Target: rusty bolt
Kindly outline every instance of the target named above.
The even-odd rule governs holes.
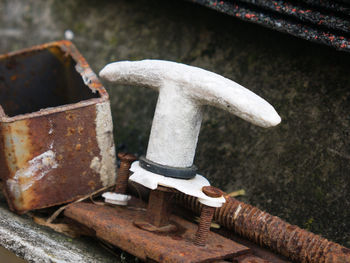
[[[129,169],[130,169],[132,162],[134,162],[138,158],[132,154],[124,153],[118,153],[118,157],[121,161],[119,170],[118,171],[115,192],[121,194],[126,194],[127,186],[130,173]]]
[[[198,246],[204,246],[206,243],[207,237],[210,231],[210,228],[212,220],[215,210],[215,208],[204,205],[202,206],[199,225],[196,233],[194,243]],[[211,186],[203,186],[202,189],[203,193],[210,197],[214,198],[218,198],[222,196],[223,195],[223,191],[215,187]]]
[[[206,186],[202,187],[202,189],[203,193],[210,197],[217,198],[223,196],[223,191],[215,187],[211,186]]]
[[[195,236],[194,244],[198,246],[205,246],[208,235],[210,231],[211,222],[216,208],[203,205],[201,211],[200,220],[198,228],[196,233]]]

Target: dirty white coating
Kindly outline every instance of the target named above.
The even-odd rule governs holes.
[[[187,180],[173,178],[164,176],[150,172],[144,169],[140,166],[138,161],[132,163],[130,170],[134,173],[130,176],[129,180],[135,182],[144,186],[154,191],[158,186],[163,186],[172,188],[176,189],[181,192],[198,198],[198,201],[208,206],[215,207],[221,207],[225,201],[225,197],[213,198],[206,195],[202,192],[202,187],[210,185],[209,181],[201,175],[197,174],[194,178]]]
[[[103,196],[105,198],[105,202],[108,203],[122,206],[126,206],[131,198],[131,196],[129,195],[112,192],[106,192],[102,194],[102,198]]]
[[[116,160],[114,143],[113,136],[113,126],[109,102],[105,102],[96,104],[96,135],[98,146],[100,150],[100,156],[95,156],[92,160],[90,164],[90,168],[97,172],[100,176],[101,181],[104,186],[112,185],[115,181],[116,175]]]
[[[273,107],[263,99],[247,89],[232,81],[217,74],[195,67],[169,61],[153,60],[142,60],[133,62],[127,61],[117,62],[109,64],[100,72],[100,76],[105,79],[120,84],[143,86],[159,91],[159,95],[154,117],[147,151],[146,158],[157,163],[174,167],[190,167],[193,163],[194,156],[202,119],[202,111],[203,105],[210,105],[222,109],[256,125],[267,128],[279,124],[281,119]]]
[[[21,194],[31,188],[36,182],[41,180],[44,177],[52,170],[57,168],[58,164],[55,157],[56,157],[55,153],[51,150],[49,150],[41,154],[28,161],[27,165],[16,171],[14,177],[9,179],[6,181],[7,185],[16,198],[20,198]]]

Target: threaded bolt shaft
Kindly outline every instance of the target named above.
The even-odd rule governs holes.
[[[198,246],[205,246],[208,235],[210,231],[211,222],[214,215],[215,208],[203,205],[201,211],[199,226],[195,235],[194,244]]]
[[[133,162],[137,159],[134,155],[126,153],[118,153],[118,157],[121,161],[119,170],[118,171],[116,184],[115,191],[116,193],[125,194],[126,194],[129,176],[130,176],[130,172],[129,170],[131,166],[132,162]]]

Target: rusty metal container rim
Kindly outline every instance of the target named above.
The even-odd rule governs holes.
[[[60,106],[41,109],[41,110],[29,113],[24,114],[20,114],[12,117],[8,117],[4,111],[4,110],[0,104],[0,122],[8,123],[29,118],[33,118],[74,109],[84,107],[95,104],[104,102],[109,100],[109,96],[108,94],[94,72],[91,69],[89,65],[85,59],[76,48],[73,43],[67,40],[61,40],[43,44],[20,50],[11,52],[4,54],[0,55],[0,60],[15,56],[22,55],[47,49],[51,47],[58,47],[64,52],[70,55],[76,63],[76,65],[79,69],[77,71],[83,79],[86,78],[90,81],[84,81],[85,85],[94,93],[98,92],[100,98],[93,98],[77,102],[78,103],[65,104]]]

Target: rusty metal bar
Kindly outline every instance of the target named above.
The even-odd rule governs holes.
[[[294,261],[304,263],[343,263],[350,262],[350,249],[344,247],[338,244],[328,240],[322,237],[285,222],[280,218],[271,215],[252,206],[239,201],[231,197],[226,197],[227,202],[220,208],[217,208],[214,215],[214,220],[228,229],[233,230],[240,235],[262,246],[266,246],[278,253]],[[198,202],[196,198],[182,194],[177,194],[176,199],[178,203],[198,214],[200,213],[202,205]]]
[[[157,227],[162,227],[168,225],[169,223],[171,209],[171,205],[170,201],[173,194],[173,193],[163,191],[159,190],[151,190],[147,209],[147,213],[146,217],[148,222],[153,225]]]
[[[196,246],[193,242],[194,237],[197,229],[197,225],[189,222],[175,215],[171,215],[171,221],[178,226],[177,230],[165,233],[159,233],[146,230],[135,225],[133,222],[136,218],[145,218],[144,211],[133,209],[128,209],[128,207],[119,207],[101,206],[88,203],[76,203],[69,206],[65,211],[65,216],[95,231],[96,236],[138,257],[142,260],[148,261],[168,263],[179,262],[187,263],[202,262],[213,262],[217,260],[230,259],[251,253],[250,249],[233,241],[215,233],[209,232],[208,242],[205,247]]]

